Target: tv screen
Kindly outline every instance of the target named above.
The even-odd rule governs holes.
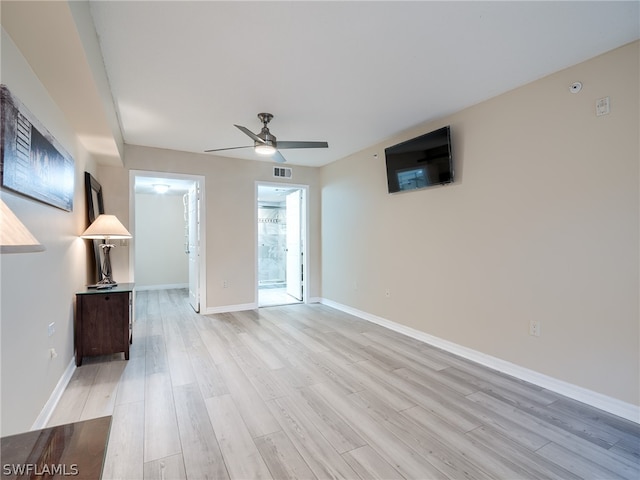
[[[388,186],[389,193],[393,193],[424,188],[453,182],[454,173],[453,168],[450,141],[450,127],[447,126],[437,130],[385,149]]]

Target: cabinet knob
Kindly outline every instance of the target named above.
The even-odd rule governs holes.
[[[105,296],[104,299],[106,301],[110,300],[110,297],[109,296]]]

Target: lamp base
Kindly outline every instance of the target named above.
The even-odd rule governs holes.
[[[110,258],[110,249],[116,246],[112,244],[106,243],[99,246],[103,249],[104,256],[104,260],[102,270],[102,274],[103,278],[96,285],[116,285],[116,283],[113,279]]]

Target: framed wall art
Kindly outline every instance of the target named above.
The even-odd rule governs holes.
[[[44,127],[9,90],[5,85],[0,85],[1,119],[0,143],[0,174],[2,187],[9,189],[34,199],[67,211],[73,211],[75,172],[74,160]]]

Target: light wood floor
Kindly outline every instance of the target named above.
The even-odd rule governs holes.
[[[258,288],[258,303],[260,307],[289,305],[292,304],[302,303],[300,301],[287,293],[286,288]]]
[[[137,292],[134,338],[129,362],[116,357],[89,359],[77,369],[52,418],[52,425],[113,414],[113,419],[103,478],[126,480],[145,479],[380,478],[428,479],[432,478],[561,479],[592,478],[637,480],[640,476],[640,428],[633,423],[468,362],[401,335],[321,305],[295,305],[228,314],[201,316],[192,311],[182,290]]]

